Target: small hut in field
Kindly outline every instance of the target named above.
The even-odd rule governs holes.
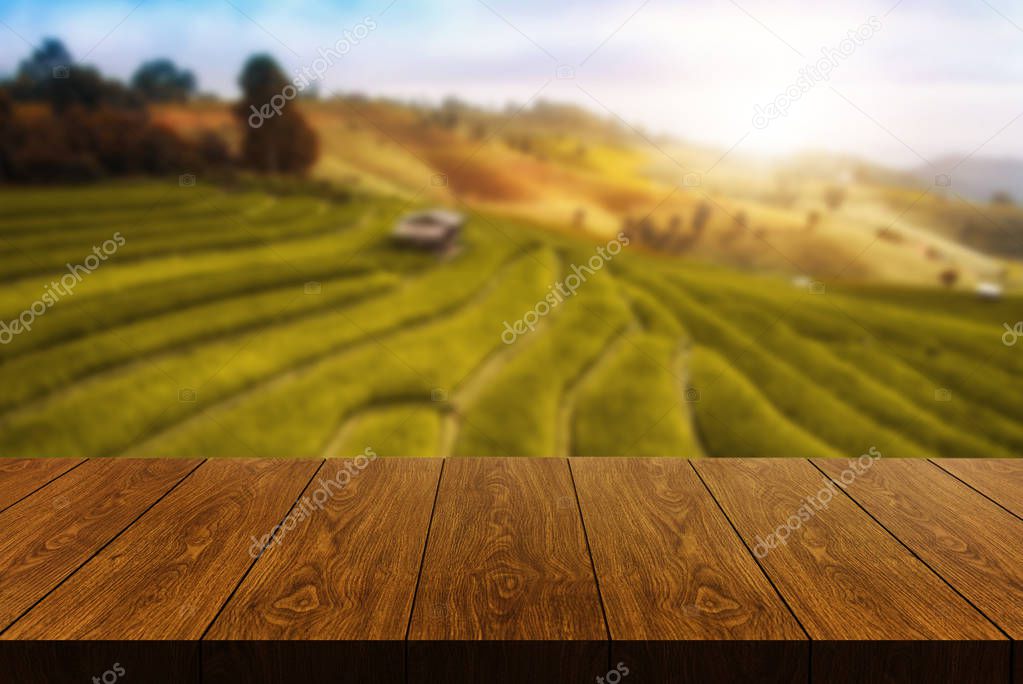
[[[452,253],[456,249],[457,241],[465,222],[464,216],[456,212],[444,210],[430,210],[407,215],[393,228],[392,237],[396,243],[403,246],[437,253],[443,255]]]

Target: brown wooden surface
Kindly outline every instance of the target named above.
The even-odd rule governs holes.
[[[0,459],[0,512],[62,474],[82,463],[83,459]]]
[[[0,540],[0,632],[73,572],[130,524],[160,497],[200,464],[197,460],[131,460],[93,459],[70,471],[30,497],[0,513],[0,529],[5,531]]]
[[[268,460],[209,460],[109,546],[9,629],[2,638],[63,639],[199,639],[253,561],[247,552],[251,537],[272,530],[284,517],[321,462]]]
[[[345,461],[220,460],[186,461],[0,461],[0,489],[16,502],[0,514],[0,616],[14,623],[0,635],[0,678],[15,681],[90,681],[120,662],[132,679],[152,683],[320,680],[342,682],[595,682],[751,681],[892,682],[1010,681],[1010,669],[1023,684],[1023,652],[1004,635],[1020,636],[1022,521],[1013,514],[1017,465],[998,462],[879,460],[840,489],[821,470],[842,481],[846,461],[611,459],[526,459],[373,460],[341,485],[326,482]],[[797,525],[785,543],[768,550],[757,541],[794,517]],[[827,487],[831,500],[802,519],[799,509]]]
[[[412,639],[555,640],[606,639],[606,633],[567,461],[559,459],[459,459],[448,459],[442,479],[411,625]],[[432,620],[430,611],[448,618]]]
[[[568,465],[565,459],[458,459],[446,460],[410,627],[410,669],[413,680],[443,679],[452,669],[471,662],[472,654],[457,646],[446,648],[415,642],[473,640],[524,643],[489,646],[506,664],[505,681],[528,676],[534,681],[557,681],[557,677],[584,679],[604,673],[607,662],[606,629]],[[557,660],[564,669],[556,673],[548,664],[534,671],[545,650],[542,642],[554,642]],[[565,654],[561,642],[576,642],[580,646]]]
[[[1000,631],[882,528],[809,462],[799,459],[718,459],[697,461],[694,466],[769,575],[814,641],[812,677],[826,681],[841,676],[844,681],[875,681],[883,676],[938,681],[963,681],[968,675],[1007,680],[1009,644]],[[835,492],[820,509],[805,518],[799,516],[808,499],[829,490]],[[772,549],[761,543],[775,530],[788,537]],[[893,654],[888,643],[919,642]],[[957,642],[961,648],[928,648],[942,642]],[[877,653],[874,664],[889,669],[874,669],[866,653]]]
[[[845,487],[852,498],[993,622],[1015,640],[1023,639],[1023,522],[935,466],[926,468],[909,461],[888,459],[879,461]],[[844,461],[814,460],[815,465],[836,480],[846,466]]]
[[[335,483],[346,462],[331,459],[303,492],[303,499],[318,490],[334,492],[321,510],[314,509],[299,525],[282,536],[281,543],[268,548],[205,638],[210,639],[269,639],[404,640],[441,466],[440,459],[375,459],[341,487]]]
[[[360,681],[404,681],[404,641],[442,463],[439,459],[376,459],[361,465],[330,459],[302,494],[311,513],[268,548],[206,636],[206,640],[251,641],[255,643],[205,644],[204,660],[212,670],[227,671],[236,663],[246,663],[243,680],[273,682],[302,673],[301,678],[335,678],[339,661],[345,661],[347,675]],[[328,640],[321,644],[285,645],[269,651],[259,640]],[[384,662],[395,667],[390,679],[379,675]],[[360,642],[365,640],[381,642],[376,644],[339,645],[337,641]]]
[[[673,674],[690,680],[757,680],[805,682],[808,645],[804,633],[704,487],[688,461],[677,459],[581,458],[570,461],[589,538],[614,647],[611,661],[625,663],[634,672],[645,673],[647,681],[668,680]],[[676,642],[697,642],[718,639],[732,644],[714,648]],[[743,642],[766,642],[757,650]],[[628,642],[660,642],[653,647]]]
[[[1023,518],[1023,459],[935,459],[934,463],[1012,512],[1018,517]]]

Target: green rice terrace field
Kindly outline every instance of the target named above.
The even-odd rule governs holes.
[[[395,219],[411,208],[394,199],[358,198],[350,200],[178,186],[176,182],[49,190],[3,190],[0,197],[0,450],[2,456],[289,456],[354,455],[368,448],[383,456],[490,455],[858,456],[874,446],[885,456],[993,457],[1023,455],[1023,344],[1003,344],[1004,327],[1023,319],[1023,299],[982,302],[967,293],[828,284],[825,294],[783,276],[749,274],[624,248],[566,297],[509,345],[502,333],[551,296],[554,285],[595,256],[603,243],[471,211],[458,253],[447,258],[396,248],[389,237]],[[62,295],[51,283],[74,282]],[[73,266],[97,266],[74,277]]]

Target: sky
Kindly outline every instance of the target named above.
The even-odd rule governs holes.
[[[197,74],[201,89],[229,96],[237,95],[236,77],[247,55],[269,51],[291,73],[315,69],[322,50],[341,47],[336,56],[321,61],[320,93],[354,91],[436,102],[449,95],[494,108],[541,99],[571,102],[654,133],[669,133],[694,142],[773,157],[813,150],[850,154],[899,167],[916,167],[962,156],[1023,157],[1023,4],[1007,0],[831,0],[824,2],[780,0],[401,0],[355,0],[334,2],[215,0],[49,1],[0,1],[0,74],[11,74],[33,46],[49,35],[62,39],[76,59],[126,79],[142,61],[166,55]]]

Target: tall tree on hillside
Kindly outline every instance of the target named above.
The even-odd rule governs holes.
[[[10,139],[9,129],[13,118],[13,112],[10,98],[6,90],[0,88],[0,182],[6,180],[10,173],[9,169]]]
[[[55,38],[46,38],[38,48],[34,49],[29,57],[20,63],[14,84],[14,96],[18,99],[42,99],[47,97],[54,82],[66,78],[72,65],[72,59],[70,53],[61,41]]]
[[[169,59],[162,58],[145,62],[137,69],[132,78],[131,83],[132,87],[139,91],[146,100],[159,102],[183,101],[189,98],[196,91],[196,80],[194,74],[190,71],[180,69]]]
[[[12,107],[9,95],[6,90],[0,88],[0,133],[6,130],[6,127],[12,116]]]
[[[298,110],[296,103],[297,89],[286,77],[274,59],[267,55],[255,55],[247,61],[238,80],[244,94],[235,112],[244,127],[241,158],[244,165],[255,170],[270,173],[306,173],[318,157],[319,145],[316,135]]]
[[[708,225],[712,211],[711,206],[705,201],[700,201],[694,211],[693,224],[693,232],[698,235],[702,233]]]

